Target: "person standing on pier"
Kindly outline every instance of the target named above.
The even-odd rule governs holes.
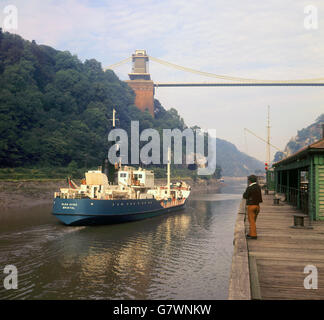
[[[257,239],[256,224],[257,217],[260,211],[260,206],[258,205],[262,202],[262,198],[261,189],[257,182],[257,177],[254,175],[250,175],[248,178],[248,183],[249,185],[243,195],[243,198],[246,199],[247,210],[248,214],[249,226],[250,224],[249,233],[245,236],[249,239]]]

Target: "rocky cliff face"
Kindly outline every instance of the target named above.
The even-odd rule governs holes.
[[[264,171],[264,164],[260,161],[238,150],[236,146],[228,141],[216,138],[216,159],[217,165],[220,165],[222,169],[222,173],[224,176],[239,177],[246,176],[250,174],[257,174]]]
[[[299,150],[308,145],[313,143],[322,138],[322,124],[324,124],[324,114],[322,114],[322,115],[318,117],[314,123],[309,126],[298,131],[296,136],[292,138],[291,139],[287,144],[284,151],[286,152],[288,156],[289,156],[295,153]],[[274,158],[274,162],[281,160],[283,157],[283,153],[281,152],[277,152]]]

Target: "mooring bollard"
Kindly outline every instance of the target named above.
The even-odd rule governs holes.
[[[299,215],[295,214],[294,217],[294,226],[297,227],[304,227],[304,215]]]
[[[275,205],[279,205],[279,203],[280,199],[276,198],[273,199],[273,204]]]

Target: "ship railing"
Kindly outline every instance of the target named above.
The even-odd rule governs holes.
[[[78,199],[89,198],[88,195],[82,192],[81,193],[75,192],[55,192],[54,195],[55,198],[68,199]]]
[[[167,199],[161,201],[161,205],[165,208],[171,207],[182,204],[184,203],[185,199],[177,199],[173,198],[173,199],[168,198],[170,199],[165,200]]]

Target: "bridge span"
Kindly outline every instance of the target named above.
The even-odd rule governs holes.
[[[263,82],[265,83],[259,82],[253,82],[249,83],[235,82],[228,83],[220,82],[216,82],[212,83],[206,82],[193,83],[187,82],[182,83],[174,82],[154,82],[154,87],[210,87],[208,86],[213,87],[213,86],[220,87],[228,87],[239,86],[243,87],[250,86],[301,86],[324,86],[324,83],[312,83],[304,82],[306,83],[296,82],[298,83],[290,82],[291,83],[285,82],[281,82],[283,83],[277,82]]]
[[[135,93],[135,105],[142,111],[148,110],[154,118],[154,98],[155,88],[164,87],[279,87],[283,86],[288,87],[317,87],[324,86],[324,77],[318,78],[291,80],[263,80],[221,75],[208,72],[205,72],[182,66],[149,56],[145,50],[136,50],[132,56],[106,68],[111,69],[132,60],[132,69],[129,75],[130,80],[125,81],[132,88]],[[216,79],[215,82],[155,82],[151,80],[151,76],[148,70],[149,64],[149,60],[153,61],[168,67],[206,77]]]

